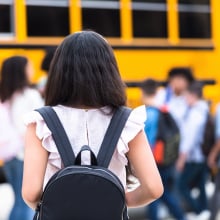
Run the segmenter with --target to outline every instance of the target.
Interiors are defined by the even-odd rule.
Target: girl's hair
[[[3,61],[1,72],[0,95],[2,103],[3,102],[10,99],[16,91],[21,91],[26,87],[29,85],[29,84],[26,72],[26,66],[28,62],[27,58],[22,56],[13,56]]]
[[[125,85],[121,79],[115,57],[112,49],[105,39],[100,35],[92,31],[83,31],[67,36],[57,49],[54,55],[50,68],[46,90],[45,100],[46,104],[52,106],[60,104],[75,107],[79,106],[96,107],[109,106],[116,108],[126,104]]]

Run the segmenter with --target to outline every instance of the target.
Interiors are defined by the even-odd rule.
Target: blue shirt
[[[147,116],[148,116],[146,121],[145,122],[145,127],[144,129],[150,145],[152,149],[154,146],[156,141],[158,126],[159,113],[159,109],[155,107],[151,106],[146,106],[146,108]]]

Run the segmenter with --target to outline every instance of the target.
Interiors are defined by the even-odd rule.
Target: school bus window
[[[97,4],[101,2],[109,2],[107,3],[111,5],[113,1],[114,2],[118,2],[121,0],[80,0],[83,1],[85,2],[83,3],[88,2],[93,2],[93,4]]]
[[[66,0],[58,0],[54,1],[50,0],[44,1],[31,0],[27,1],[27,33],[29,37],[54,37],[65,36],[69,34],[69,18],[68,1]]]
[[[121,30],[120,21],[120,7],[119,0],[109,1],[104,0],[106,1],[101,0],[95,1],[82,0],[81,2],[82,8],[82,25],[83,29],[91,29],[98,32],[106,37],[120,37],[121,33],[120,28]]]
[[[168,34],[167,25],[167,7],[166,0],[159,0],[155,1],[151,0],[147,0],[143,1],[139,0],[133,0],[132,6],[133,28],[133,35],[134,37],[143,38],[167,38]]]
[[[138,2],[151,3],[151,2],[154,3],[164,3],[167,1],[161,0],[133,0],[133,2]]]
[[[0,4],[0,34],[8,34],[14,32],[13,27],[13,16],[12,14],[13,10],[12,5],[6,4]]]
[[[179,0],[179,3],[186,4],[210,4],[210,0]]]
[[[196,38],[207,39],[211,38],[211,16],[210,1],[208,0],[179,0],[179,26],[180,38]]]

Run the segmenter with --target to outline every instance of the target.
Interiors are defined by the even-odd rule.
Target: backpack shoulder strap
[[[116,146],[121,134],[127,120],[131,112],[131,109],[126,107],[121,107],[117,109],[112,118],[110,122],[109,126],[105,135],[98,154],[97,159],[98,165],[103,167],[108,168],[110,162],[113,154],[115,150]]]
[[[75,163],[75,156],[68,138],[66,133],[61,122],[60,121],[56,113],[53,109],[53,108],[49,106],[47,106],[34,110],[40,113],[48,127],[52,133],[52,136],[54,140],[59,153],[61,157],[63,163],[65,167],[72,165]]]

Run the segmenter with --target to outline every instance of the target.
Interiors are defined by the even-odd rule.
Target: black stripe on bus
[[[137,88],[142,86],[142,82],[144,81],[125,81],[126,86],[130,88]],[[203,79],[201,80],[197,80],[197,82],[201,83],[202,86],[209,85],[215,85],[217,83],[215,79]],[[169,83],[166,81],[157,81],[159,84],[159,86],[165,86]]]
[[[197,46],[185,46],[187,47],[181,46],[131,46],[127,46],[119,45],[121,46],[116,46],[112,45],[113,49],[120,50],[214,50],[215,48],[214,46],[210,46],[206,47],[202,46],[201,47]],[[31,44],[0,44],[0,49],[43,49],[47,48],[51,46],[56,46],[58,45],[37,44],[39,45]]]

